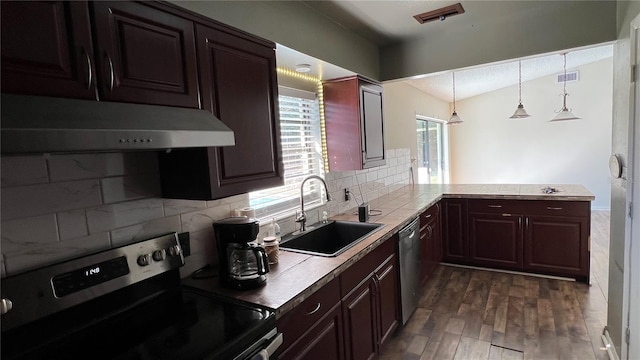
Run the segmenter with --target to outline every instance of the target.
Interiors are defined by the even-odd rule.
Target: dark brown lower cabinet
[[[347,354],[347,359],[371,359],[376,355],[377,347],[376,341],[377,321],[377,316],[375,296],[375,282],[371,279],[355,289],[346,297],[342,300],[342,310],[344,319],[345,331],[345,339]]]
[[[421,283],[425,284],[429,277],[433,272],[437,266],[442,260],[442,241],[440,219],[440,204],[438,203],[428,209],[420,215],[420,275]]]
[[[340,359],[344,359],[342,325],[342,318],[341,307],[338,302],[324,317],[303,335],[292,345],[283,351],[278,358],[282,360],[294,359],[315,360]]]
[[[524,270],[528,271],[562,275],[576,276],[588,280],[590,255],[589,242],[589,233],[590,229],[589,218],[585,217],[543,216],[527,216],[525,222]]]
[[[358,262],[341,276],[342,289],[343,293],[342,307],[344,326],[346,359],[355,360],[370,359],[376,356],[382,346],[391,336],[399,324],[400,317],[399,294],[399,275],[395,245],[398,240],[396,235]],[[354,282],[359,284],[350,287]]]
[[[294,359],[344,359],[344,352],[342,314],[339,280],[334,279],[277,321],[278,330],[283,333],[283,343],[280,348],[278,358],[283,360]]]
[[[572,277],[585,282],[589,282],[590,260],[590,201],[491,199],[442,199],[444,261],[455,263],[545,274]]]
[[[470,262],[476,265],[488,266],[513,270],[522,270],[523,266],[523,236],[522,225],[523,219],[521,215],[501,214],[491,214],[473,213],[469,215],[469,222],[470,230],[469,232]]]
[[[443,234],[443,255],[444,261],[459,263],[467,262],[469,257],[468,240],[467,215],[467,199],[444,199],[442,202],[442,208],[443,222],[442,226]]]

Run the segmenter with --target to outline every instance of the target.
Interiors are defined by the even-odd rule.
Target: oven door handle
[[[269,360],[272,355],[274,355],[276,351],[283,342],[283,337],[282,333],[277,333],[277,335],[272,338],[270,343],[250,359],[253,360]]]

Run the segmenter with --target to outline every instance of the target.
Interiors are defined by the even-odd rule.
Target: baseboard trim
[[[455,264],[451,263],[446,263],[442,262],[441,265],[449,266],[454,267],[467,268],[471,269],[489,271],[498,272],[519,275],[531,276],[552,279],[568,281],[577,281],[573,278],[541,274],[524,272],[506,270],[490,268],[479,267],[475,266]]]
[[[603,334],[601,336],[602,341],[604,345],[610,360],[620,360],[620,359],[616,351],[616,350],[615,346],[614,346],[607,327],[605,326],[603,330]]]

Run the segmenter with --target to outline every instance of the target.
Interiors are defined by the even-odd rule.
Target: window
[[[284,170],[284,185],[279,187],[267,189],[250,193],[250,206],[256,210],[256,217],[261,218],[282,217],[292,214],[298,209],[300,201],[300,184],[308,175],[318,175],[324,177],[320,133],[319,103],[314,93],[289,88],[279,87],[279,105],[282,151]],[[310,181],[305,184],[304,195],[306,208],[322,203],[321,186],[317,181]]]
[[[417,151],[418,183],[423,184],[437,184],[448,183],[448,170],[446,153],[445,148],[444,122],[441,120],[419,116],[416,118],[417,132]]]

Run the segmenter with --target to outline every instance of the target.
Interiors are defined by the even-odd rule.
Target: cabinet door
[[[82,1],[61,2],[19,1],[1,1],[1,12],[2,92],[87,99],[96,99],[95,82],[95,72],[87,2]]]
[[[589,241],[589,219],[585,217],[533,216],[527,216],[525,220],[524,265],[525,270],[554,274],[579,276],[584,278],[588,277],[590,256]]]
[[[458,262],[463,262],[468,260],[468,240],[467,217],[467,199],[445,199],[443,202],[443,251],[444,249],[443,257],[445,261]]]
[[[344,359],[344,354],[342,324],[342,317],[340,303],[338,303],[324,317],[290,347],[282,351],[278,358],[282,360],[296,359],[297,360],[323,360]]]
[[[371,359],[375,357],[377,349],[377,333],[378,313],[375,298],[376,285],[373,279],[369,279],[352,291],[342,302],[345,342],[346,358],[352,360]]]
[[[420,221],[424,222],[424,226],[421,226],[420,236],[421,268],[420,266],[421,283],[424,284],[435,267],[438,261],[436,253],[438,245],[436,242],[442,240],[436,240],[437,235],[437,218],[432,216],[427,221],[422,214]]]
[[[276,67],[274,49],[215,29],[197,26],[198,55],[203,82],[203,103],[205,109],[211,111],[224,123],[234,131],[236,145],[232,147],[223,147],[212,149],[211,170],[215,181],[212,185],[215,197],[222,197],[282,185],[284,180],[280,144],[280,134]]]
[[[361,81],[360,91],[361,97],[362,131],[362,149],[363,163],[362,168],[369,168],[384,165],[385,163],[384,137],[383,126],[382,89],[380,86],[371,84]]]
[[[194,108],[199,108],[198,81],[194,31],[192,22],[169,13],[155,9],[142,3],[115,1],[97,1],[92,3],[94,12],[98,70],[101,82],[99,87],[101,99],[112,101],[141,103]]]
[[[517,215],[503,214],[491,214],[471,213],[469,216],[469,224],[470,228],[469,235],[470,261],[475,264],[515,270],[522,270],[522,244],[523,240],[522,227],[522,217]]]
[[[377,293],[379,312],[379,316],[378,349],[390,338],[394,331],[398,326],[400,317],[399,298],[400,290],[398,284],[398,276],[399,276],[396,256],[392,254],[385,262],[375,273],[374,277],[377,288]]]
[[[442,224],[442,217],[440,213],[440,204],[436,204],[438,211],[436,216],[436,220],[434,224],[432,239],[433,250],[432,255],[433,266],[432,271],[434,270],[443,259],[443,247]]]

